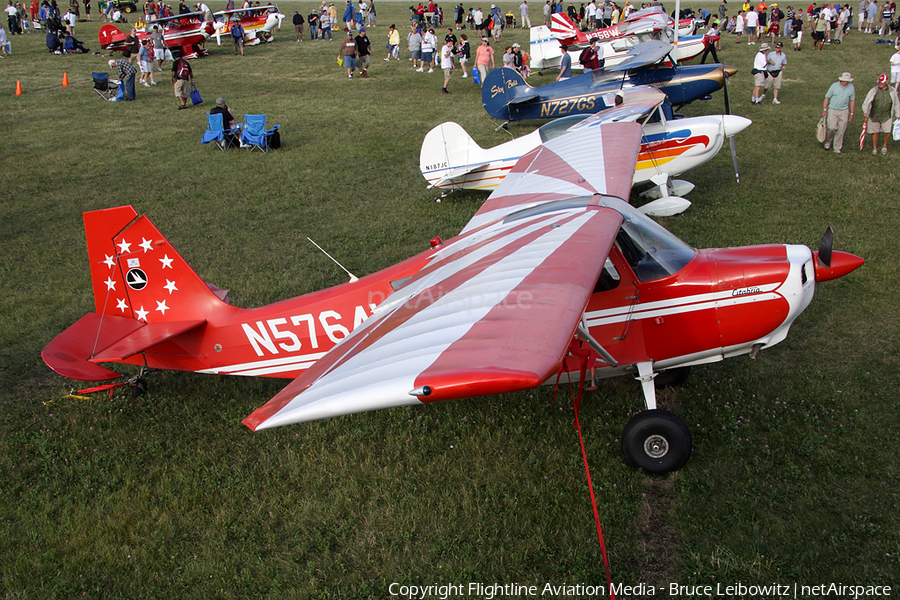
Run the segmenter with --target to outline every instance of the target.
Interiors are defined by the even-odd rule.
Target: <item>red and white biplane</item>
[[[42,351],[43,360],[60,375],[80,380],[103,380],[120,376],[98,363],[124,363],[142,367],[225,374],[294,378],[288,386],[243,421],[254,430],[384,408],[522,390],[560,379],[633,375],[641,381],[646,409],[628,423],[621,442],[628,463],[656,473],[681,468],[691,454],[690,432],[679,418],[656,407],[654,378],[658,373],[759,351],[783,340],[796,317],[811,303],[817,283],[847,274],[865,262],[852,254],[833,251],[827,238],[817,253],[804,246],[780,244],[696,251],[626,203],[641,142],[641,127],[635,123],[614,123],[556,138],[524,155],[458,236],[444,242],[436,238],[428,250],[387,269],[335,287],[255,309],[236,308],[223,300],[224,292],[204,283],[148,219],[129,206],[84,213],[95,309],[55,338]]]
[[[221,46],[221,39],[223,35],[230,39],[230,29],[235,22],[240,23],[244,31],[244,46],[250,46],[274,41],[274,31],[280,28],[285,16],[279,11],[275,5],[267,5],[258,7],[218,11],[214,13],[214,26],[217,45]]]
[[[161,18],[146,24],[144,28],[139,28],[137,34],[138,39],[143,40],[149,37],[154,25],[159,26],[162,30],[163,38],[166,45],[170,50],[179,52],[182,57],[190,59],[210,54],[204,47],[204,43],[214,31],[213,24],[203,20],[204,12],[200,11],[182,14],[170,17]],[[105,24],[100,28],[98,36],[101,47],[110,51],[122,51],[126,49],[126,39],[128,34],[124,33],[112,24]]]

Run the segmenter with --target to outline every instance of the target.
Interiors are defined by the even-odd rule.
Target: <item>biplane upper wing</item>
[[[594,191],[627,193],[629,188],[615,183],[597,189],[585,183],[585,176],[598,183],[597,177],[577,171],[581,167],[592,172],[625,169],[629,187],[640,143],[640,125],[629,123],[607,125],[606,138],[590,129],[557,139],[572,138],[589,160],[566,166],[564,156],[569,148],[551,150],[554,140],[525,155],[519,162],[522,180],[542,171],[557,173],[562,192],[535,192],[547,200],[536,210],[521,210],[518,202],[509,202],[504,215],[449,240],[427,266],[381,304],[365,322],[271,400],[242,421],[254,430],[388,407],[513,391],[539,386],[559,368],[623,219],[617,211],[599,206]],[[621,141],[615,152],[602,153],[603,144]],[[490,198],[499,202],[499,188]]]
[[[606,73],[619,72],[625,72],[655,64],[665,58],[674,49],[673,44],[656,40],[652,40],[638,44],[629,50],[625,59],[614,66],[605,69]]]

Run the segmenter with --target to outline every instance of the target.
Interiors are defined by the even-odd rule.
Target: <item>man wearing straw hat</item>
[[[833,149],[836,154],[840,154],[842,148],[844,135],[848,125],[854,119],[855,103],[855,89],[852,83],[853,79],[850,72],[845,72],[839,77],[839,81],[832,84],[826,94],[823,106],[823,116],[827,116],[826,123],[826,135],[824,145],[825,150]]]

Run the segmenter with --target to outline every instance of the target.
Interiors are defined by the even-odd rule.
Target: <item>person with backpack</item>
[[[244,54],[244,29],[239,21],[235,20],[231,26],[230,31],[233,39],[233,43],[236,56],[239,51],[242,57]]]
[[[601,68],[601,51],[599,38],[590,38],[590,45],[583,50],[579,57],[579,61],[584,69],[584,74]]]
[[[183,57],[179,57],[173,64],[172,71],[172,81],[174,88],[174,93],[180,104],[178,108],[180,110],[188,108],[187,103],[193,83],[193,75],[191,66]]]

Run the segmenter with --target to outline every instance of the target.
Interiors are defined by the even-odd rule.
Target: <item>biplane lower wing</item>
[[[628,192],[640,142],[640,126],[632,123],[608,124],[599,136],[596,131],[575,132],[561,147],[554,148],[554,140],[525,155],[514,168],[520,185],[535,177],[544,189],[525,199],[506,197],[500,187],[488,200],[496,217],[446,242],[430,263],[381,304],[370,318],[287,387],[242,422],[254,430],[390,407],[514,391],[538,386],[558,371],[622,222],[621,213],[599,205],[599,195],[611,189]],[[564,160],[576,147],[590,162],[595,187]],[[595,173],[624,167],[628,186],[621,186],[615,173],[609,182]],[[620,145],[603,153],[600,146],[614,141]],[[550,180],[556,177],[559,189],[554,191]]]

